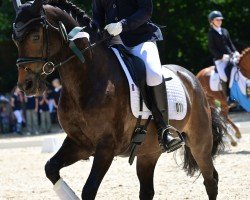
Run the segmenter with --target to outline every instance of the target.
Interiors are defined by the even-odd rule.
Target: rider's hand
[[[121,22],[116,22],[118,23],[112,23],[107,25],[104,29],[106,29],[110,35],[115,36],[119,35],[122,31],[122,26]]]
[[[234,54],[235,56],[240,57],[240,53],[237,51],[235,51]]]
[[[237,51],[236,50],[233,54],[233,61],[235,64],[239,64],[238,63],[240,59],[240,53]]]
[[[227,61],[229,61],[230,57],[228,54],[223,54],[222,60]]]

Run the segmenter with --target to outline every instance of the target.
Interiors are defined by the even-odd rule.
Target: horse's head
[[[242,53],[239,61],[239,66],[241,71],[243,75],[247,77],[249,80],[250,78],[250,48],[246,48]]]
[[[46,88],[46,83],[45,79],[47,75],[53,72],[56,66],[59,66],[61,61],[65,60],[66,57],[71,55],[67,39],[67,32],[79,24],[67,13],[56,6],[47,5],[43,5],[43,0],[38,0],[26,2],[25,4],[21,4],[19,0],[13,0],[14,5],[16,12],[16,18],[13,27],[13,39],[18,49],[19,58],[17,59],[18,75],[18,87],[28,95],[41,95]],[[88,45],[88,41],[81,45],[82,49]],[[66,29],[63,27],[65,23]]]

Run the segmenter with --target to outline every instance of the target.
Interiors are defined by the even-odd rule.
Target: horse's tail
[[[210,107],[211,111],[212,119],[212,129],[213,139],[212,156],[213,160],[217,154],[222,150],[224,149],[223,136],[226,131],[226,126],[225,122],[221,116],[220,115],[217,109],[213,107]],[[193,176],[195,172],[199,170],[198,166],[191,152],[190,148],[185,145],[184,154],[184,163],[183,168],[187,173],[187,175]]]
[[[225,134],[227,130],[226,124],[224,119],[220,114],[218,110],[219,109],[213,108],[215,107],[210,107],[211,111],[212,119],[212,126],[213,140],[212,157],[213,158],[217,155],[223,150],[225,146],[223,141],[223,137]]]

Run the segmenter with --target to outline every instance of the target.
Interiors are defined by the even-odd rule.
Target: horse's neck
[[[250,50],[248,47],[248,49],[243,51],[243,54],[239,62],[239,66],[242,74],[249,79],[250,79]]]
[[[96,87],[99,87],[99,85],[103,84],[108,81],[109,78],[106,70],[107,64],[103,54],[105,54],[102,49],[98,48],[95,48],[95,52],[93,55],[91,61],[90,59],[86,59],[84,64],[83,64],[78,60],[77,59],[79,58],[74,58],[68,65],[62,66],[59,70],[59,72],[63,87],[63,90],[72,97],[77,98],[83,94],[88,96],[92,94],[92,91],[94,91]],[[100,60],[101,62],[103,64],[100,64]]]
[[[248,79],[250,79],[250,60],[248,63],[246,62],[240,64],[239,67],[242,74],[244,76]]]
[[[240,70],[243,76],[247,78],[248,79],[250,79],[250,71],[245,69],[246,68],[240,68]]]

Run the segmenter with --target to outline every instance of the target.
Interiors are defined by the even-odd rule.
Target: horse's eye
[[[38,41],[40,38],[40,36],[38,35],[32,35],[32,40],[34,41]]]

